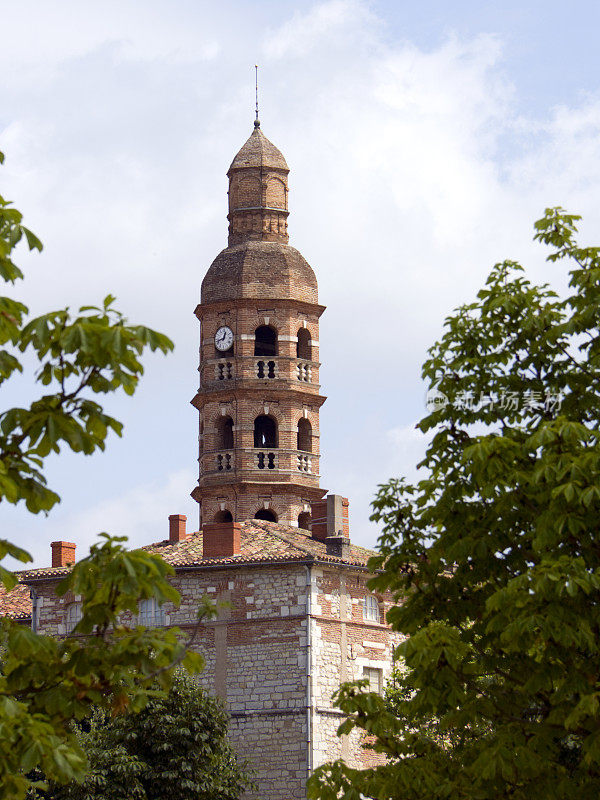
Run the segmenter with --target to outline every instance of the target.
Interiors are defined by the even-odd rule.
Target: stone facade
[[[203,532],[149,546],[177,569],[172,581],[182,597],[178,608],[167,603],[151,620],[124,616],[122,622],[177,626],[187,636],[195,629],[198,606],[203,595],[226,603],[216,620],[202,624],[192,646],[204,655],[207,665],[200,679],[205,688],[223,699],[230,715],[230,735],[237,753],[254,770],[258,787],[252,800],[303,800],[306,796],[306,779],[315,766],[341,756],[351,765],[360,768],[376,762],[376,755],[362,747],[358,736],[337,738],[336,731],[341,721],[340,712],[333,707],[332,696],[342,681],[364,678],[365,667],[379,672],[382,683],[392,670],[392,651],[397,639],[384,622],[392,597],[374,597],[365,586],[368,575],[365,564],[370,552],[349,544],[348,559],[327,555],[325,543],[293,527],[267,522],[249,522],[240,524],[239,552],[227,558],[203,559]],[[56,567],[23,573],[22,579],[34,590],[34,614],[38,631],[57,636],[68,635],[79,617],[77,596],[56,597],[54,587],[67,568]],[[371,613],[376,607],[377,619],[367,619],[367,598],[372,598]]]

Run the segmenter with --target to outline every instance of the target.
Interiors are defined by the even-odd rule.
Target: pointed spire
[[[254,128],[260,128],[259,112],[258,97],[258,66],[259,65],[255,64],[255,115]]]

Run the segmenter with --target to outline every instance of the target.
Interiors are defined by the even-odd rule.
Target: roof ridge
[[[252,520],[248,522],[250,522],[265,532],[272,533],[275,537],[288,544],[295,548],[301,552],[309,555],[314,558],[314,553],[308,548],[298,544],[292,540],[283,535],[281,532],[273,530],[270,528],[264,527],[255,523],[260,522],[256,520]]]

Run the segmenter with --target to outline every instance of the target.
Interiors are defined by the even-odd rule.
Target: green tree
[[[232,750],[227,737],[227,717],[221,701],[206,694],[199,686],[196,680],[185,672],[178,670],[168,693],[151,699],[142,711],[111,716],[104,711],[96,711],[79,733],[80,742],[90,764],[90,772],[82,783],[71,783],[65,786],[52,785],[49,791],[33,795],[51,800],[161,800],[168,797],[172,800],[237,800],[251,784]]]
[[[176,630],[128,629],[119,624],[119,615],[126,610],[136,611],[139,600],[152,597],[177,603],[180,597],[167,580],[173,570],[157,556],[140,551],[127,552],[118,538],[105,537],[91,549],[90,556],[77,564],[59,588],[59,595],[69,591],[82,596],[82,618],[72,636],[59,640],[36,634],[4,618],[0,619],[0,651],[3,655],[0,672],[0,798],[22,799],[31,783],[25,774],[38,767],[50,778],[59,781],[84,778],[87,761],[71,729],[70,721],[88,716],[93,703],[116,712],[125,708],[141,709],[147,700],[149,684],[155,679],[167,688],[174,665],[181,662],[192,671],[201,667],[200,657],[187,651]],[[25,503],[31,513],[48,512],[60,499],[48,486],[43,472],[45,457],[66,447],[86,455],[103,448],[110,429],[120,436],[122,424],[106,413],[94,397],[120,390],[132,395],[143,371],[140,356],[146,348],[167,353],[174,346],[166,336],[141,325],[131,325],[113,306],[114,299],[109,294],[101,307],[83,306],[75,316],[64,308],[30,319],[26,305],[9,296],[0,297],[0,385],[23,370],[19,354],[32,350],[40,363],[35,379],[47,392],[23,408],[9,408],[0,412],[0,502]],[[43,249],[39,239],[22,224],[22,214],[0,196],[0,278],[11,284],[24,276],[13,260],[15,248],[23,238],[31,249]],[[8,554],[26,564],[32,558],[9,540],[0,539],[0,561]],[[0,565],[0,580],[8,591],[15,586],[16,576]]]
[[[548,261],[568,263],[571,288],[563,300],[547,285],[531,285],[520,265],[507,261],[495,266],[475,302],[461,307],[446,320],[443,338],[431,348],[422,375],[439,396],[437,404],[418,426],[432,438],[421,466],[423,477],[415,486],[396,479],[379,488],[372,518],[381,524],[380,555],[371,561],[373,590],[391,589],[399,603],[387,616],[394,629],[408,637],[398,650],[408,669],[394,706],[356,685],[343,686],[337,701],[349,717],[340,730],[360,729],[374,737],[374,748],[389,757],[386,764],[371,770],[352,770],[339,761],[316,771],[309,796],[324,798],[474,799],[555,800],[598,798],[600,786],[600,249],[576,244],[576,216],[551,208],[535,225],[535,239],[551,247]]]

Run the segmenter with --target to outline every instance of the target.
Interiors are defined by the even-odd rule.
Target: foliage
[[[111,716],[97,710],[87,725],[79,731],[80,742],[92,768],[83,783],[71,783],[65,786],[51,785],[50,791],[32,795],[53,800],[162,800],[168,796],[172,800],[237,800],[251,784],[238,763],[227,739],[227,717],[220,700],[208,696],[186,672],[178,671],[168,694],[151,699],[142,711]]]
[[[431,348],[422,375],[438,395],[438,403],[417,427],[433,436],[421,467],[426,476],[414,486],[396,479],[379,488],[372,518],[381,524],[380,553],[369,566],[382,571],[369,581],[373,590],[390,589],[401,603],[388,614],[389,623],[407,637],[397,652],[406,662],[405,692],[392,707],[352,685],[343,686],[337,701],[348,717],[340,730],[361,729],[375,736],[374,748],[389,757],[386,764],[372,770],[356,771],[339,762],[316,771],[310,797],[333,798],[471,799],[556,800],[596,798],[600,793],[600,348],[600,249],[579,247],[575,239],[577,217],[552,208],[535,225],[535,239],[551,247],[550,262],[565,260],[570,265],[570,291],[564,300],[546,285],[532,286],[520,265],[507,261],[495,266],[475,302],[460,308],[446,320],[443,338]]]
[[[173,667],[182,662],[190,671],[201,668],[201,658],[187,651],[176,630],[129,629],[120,624],[119,617],[124,610],[136,611],[139,599],[152,598],[177,604],[180,597],[167,580],[172,570],[158,556],[141,551],[126,552],[120,539],[107,536],[91,549],[90,556],[79,562],[59,586],[59,594],[81,595],[83,616],[72,635],[62,640],[36,634],[7,619],[0,619],[0,651],[3,655],[0,673],[0,798],[22,799],[31,782],[24,775],[39,766],[48,777],[61,782],[85,776],[86,760],[70,728],[70,721],[88,716],[93,703],[117,713],[126,707],[139,710],[146,704],[152,680],[167,688]],[[10,297],[0,297],[0,385],[23,370],[19,355],[29,349],[41,362],[35,378],[48,392],[25,408],[10,408],[0,413],[0,501],[15,503],[23,501],[32,513],[48,512],[60,498],[47,486],[43,471],[45,457],[66,447],[86,455],[104,447],[109,430],[121,434],[121,423],[108,415],[92,397],[123,389],[128,395],[134,392],[143,369],[139,357],[146,348],[168,352],[173,346],[167,337],[141,325],[129,325],[124,316],[113,308],[114,297],[108,296],[101,307],[84,306],[75,317],[65,308],[29,320],[26,305]],[[13,250],[23,238],[31,249],[43,249],[37,237],[22,224],[22,215],[0,196],[0,277],[11,284],[24,276],[13,260]],[[0,540],[0,561],[8,554],[25,563],[32,559],[23,549],[5,540]],[[0,581],[10,591],[17,578],[0,565]]]

